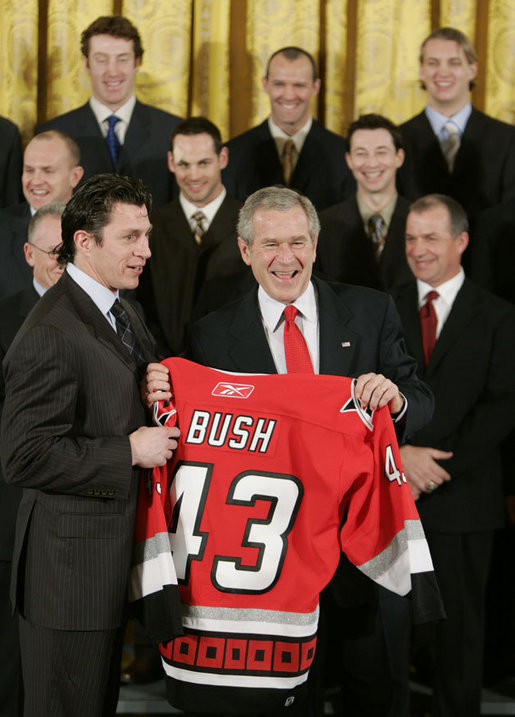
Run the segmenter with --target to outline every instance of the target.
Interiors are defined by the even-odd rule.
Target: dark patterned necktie
[[[425,302],[420,309],[419,315],[422,337],[422,341],[425,364],[427,367],[436,342],[437,317],[435,310],[432,302],[439,297],[438,291],[433,291],[428,292],[425,298]]]
[[[133,331],[128,315],[118,299],[114,303],[110,310],[116,321],[116,327],[117,333],[125,347],[126,347],[135,363],[139,366],[145,365],[147,362],[144,357],[140,346]]]
[[[307,345],[302,333],[294,321],[298,313],[298,309],[294,305],[289,305],[285,307],[283,314],[285,318],[284,331],[284,347],[287,369],[287,373],[314,373],[312,364]]]
[[[374,246],[375,259],[376,257],[377,261],[380,257],[384,248],[386,229],[386,223],[381,214],[372,214],[369,219],[367,227],[368,229],[368,235]]]
[[[192,215],[192,219],[194,220],[195,224],[194,233],[194,237],[197,244],[201,243],[206,230],[204,222],[205,222],[206,218],[205,214],[199,210]]]
[[[120,120],[116,115],[112,115],[107,118],[108,126],[108,130],[106,140],[113,164],[114,169],[117,169],[118,161],[122,145],[121,144],[115,131],[115,126]]]
[[[290,187],[293,173],[296,153],[296,149],[293,140],[289,139],[285,143],[283,149],[281,159],[283,171],[284,183],[286,187]]]

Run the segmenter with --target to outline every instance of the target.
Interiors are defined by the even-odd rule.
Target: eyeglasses
[[[32,247],[45,254],[51,257],[55,257],[59,255],[61,247],[62,247],[62,243],[58,244],[57,246],[52,249],[48,250],[45,250],[35,244],[32,243],[32,242],[28,242],[30,243]]]

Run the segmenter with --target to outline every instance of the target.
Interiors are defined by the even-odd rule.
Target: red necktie
[[[287,369],[288,373],[313,373],[313,368],[307,346],[302,333],[295,322],[295,318],[298,313],[298,309],[292,305],[287,305],[284,310],[285,321],[284,328],[284,346]]]
[[[434,290],[427,293],[425,302],[421,308],[419,314],[422,338],[423,349],[425,364],[427,366],[436,342],[437,317],[432,302],[440,295]]]

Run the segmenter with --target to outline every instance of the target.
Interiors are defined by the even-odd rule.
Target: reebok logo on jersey
[[[254,385],[239,384],[226,382],[219,382],[212,391],[212,396],[230,397],[243,399],[247,399],[254,392]]]

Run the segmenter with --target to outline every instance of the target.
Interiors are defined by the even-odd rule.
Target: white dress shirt
[[[80,269],[72,263],[67,263],[66,270],[74,281],[80,286],[91,299],[115,331],[116,331],[116,322],[115,318],[110,311],[116,299],[119,299],[119,291],[114,292],[98,282],[89,275]]]
[[[222,187],[222,190],[219,195],[205,206],[199,207],[192,203],[184,196],[182,192],[179,195],[179,201],[192,231],[195,232],[197,226],[196,221],[192,218],[195,213],[201,211],[205,217],[203,224],[205,232],[209,227],[225,198],[227,193],[225,187]]]

